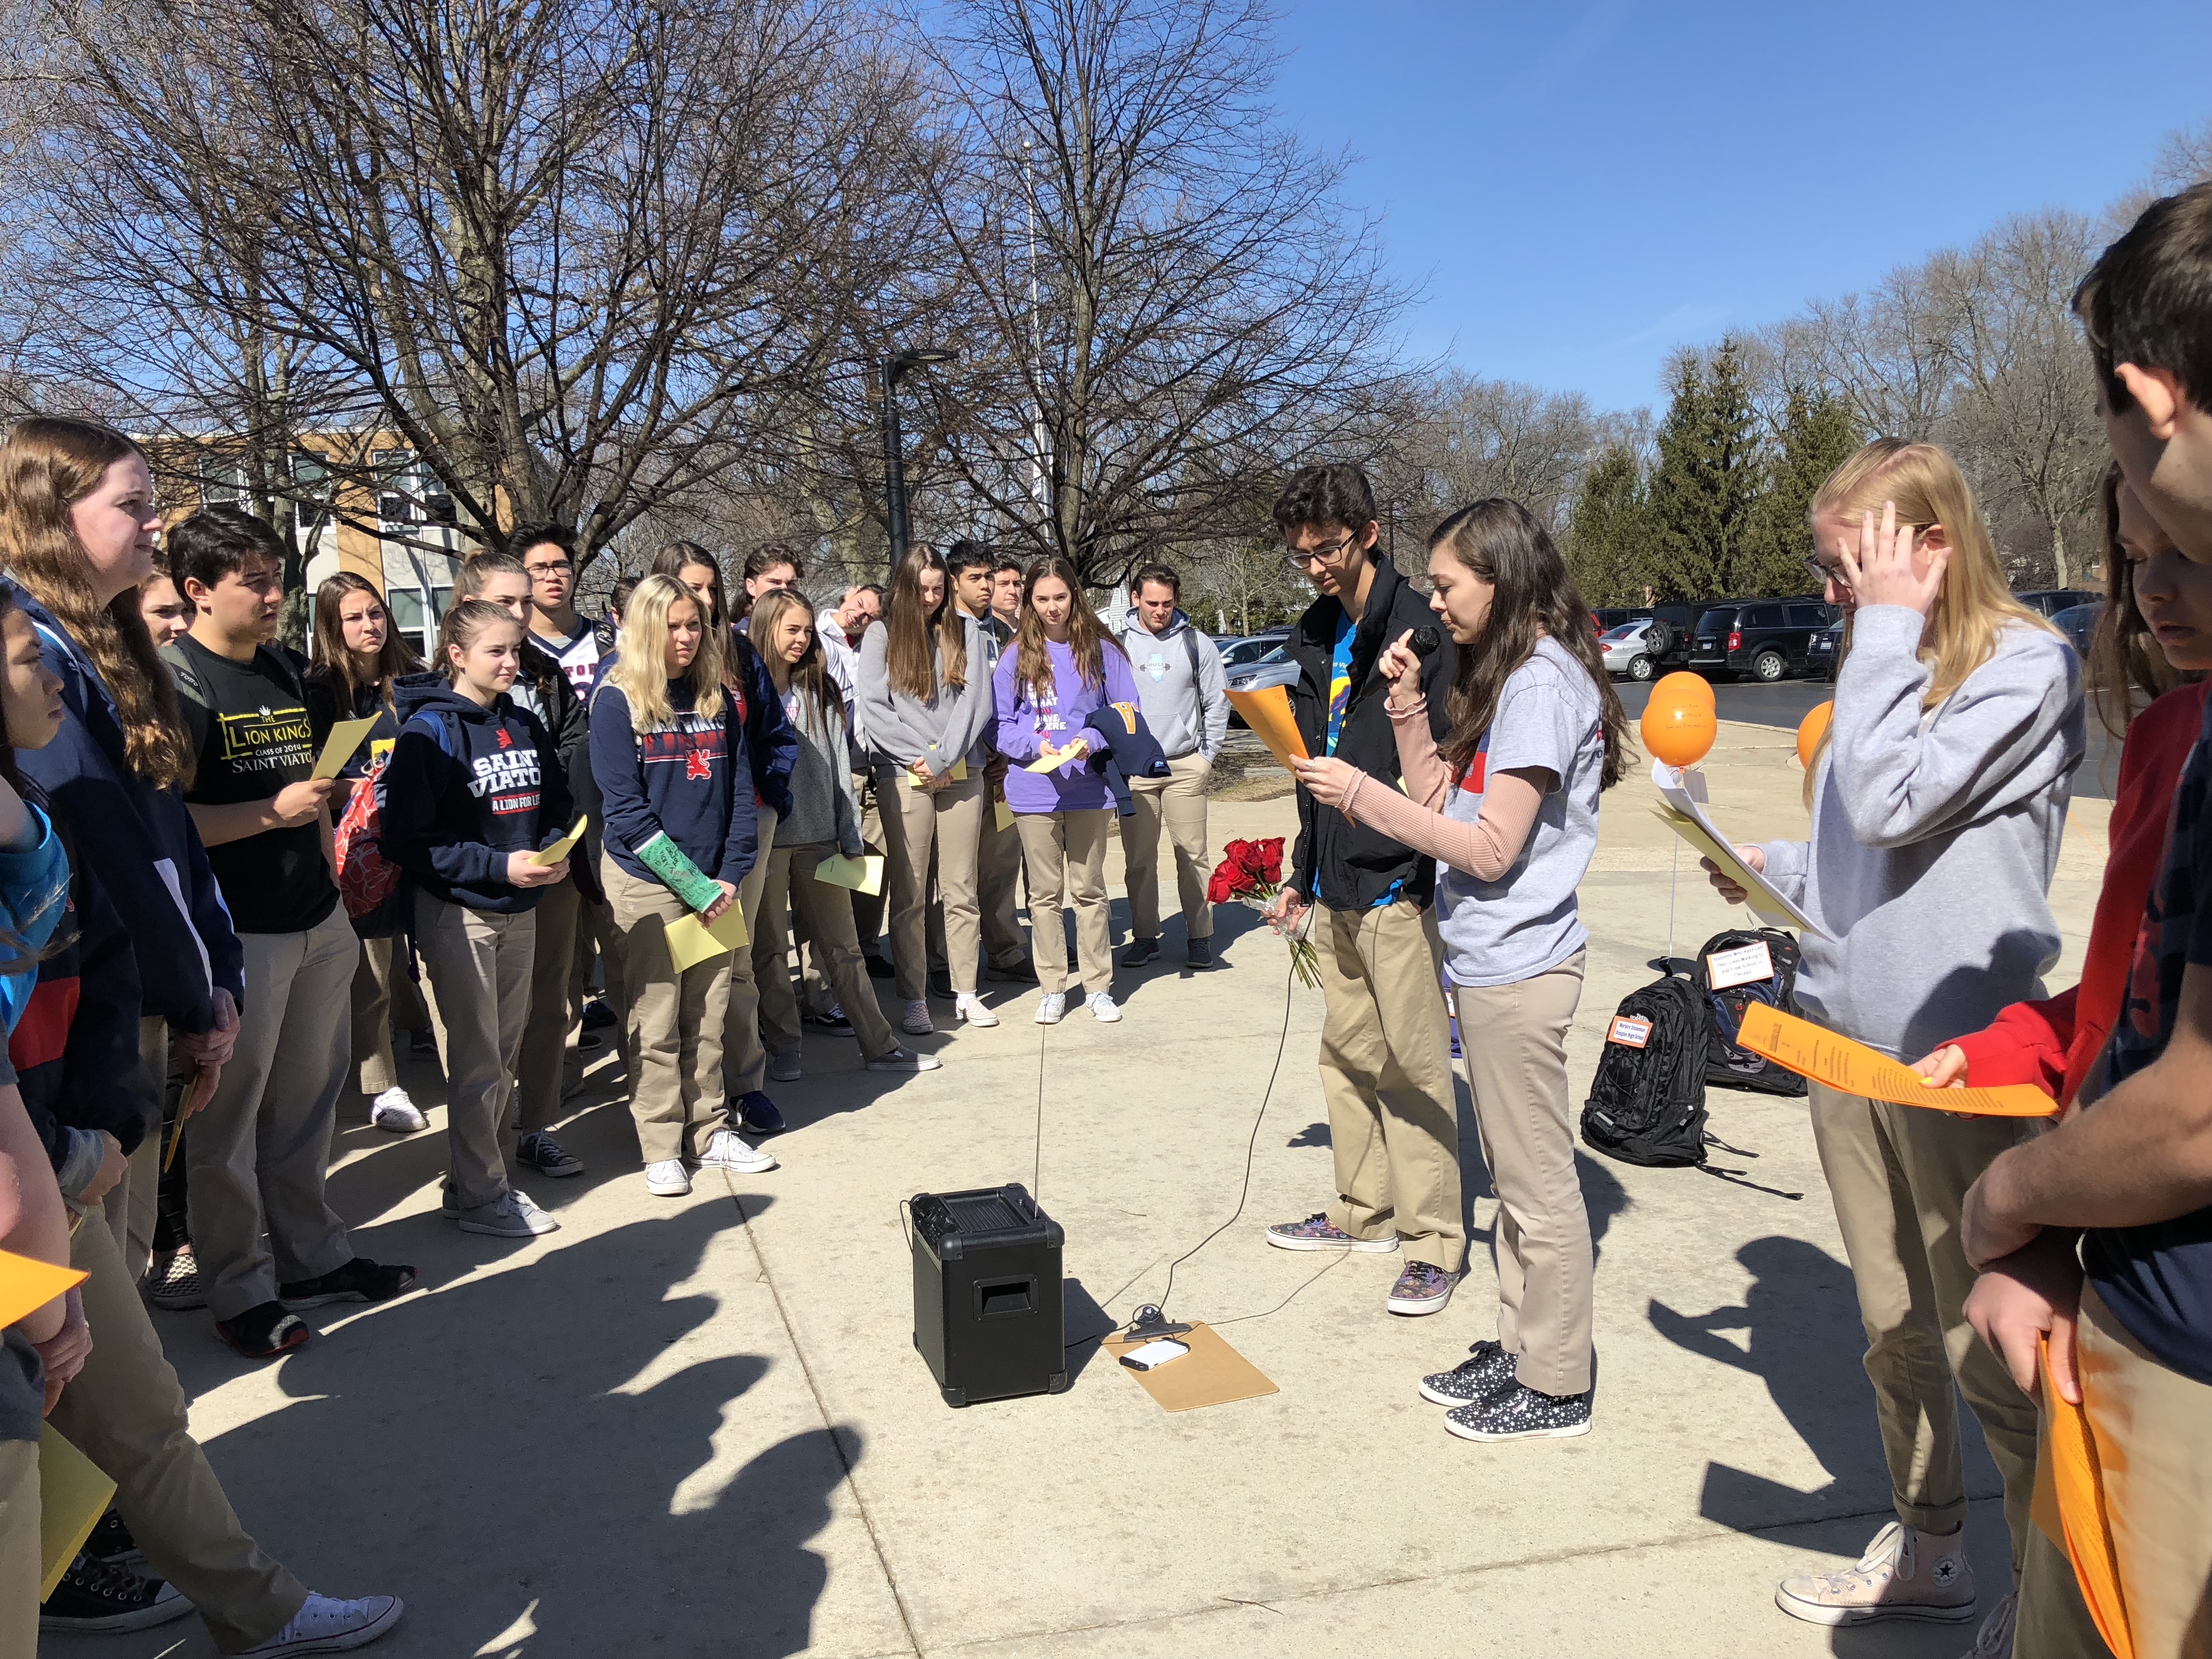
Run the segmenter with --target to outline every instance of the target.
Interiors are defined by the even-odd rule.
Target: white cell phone
[[[1121,1356],[1121,1364],[1134,1370],[1148,1371],[1188,1353],[1189,1350],[1188,1346],[1177,1340],[1164,1338],[1157,1340]]]

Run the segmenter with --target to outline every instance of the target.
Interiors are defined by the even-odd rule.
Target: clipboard
[[[717,956],[745,947],[750,942],[740,905],[733,901],[729,909],[710,927],[695,913],[664,925],[666,941],[674,971],[678,975]]]
[[[1988,1088],[1936,1089],[1928,1087],[1915,1071],[1869,1048],[1761,1002],[1747,1006],[1737,1035],[1737,1044],[1790,1071],[1845,1093],[1893,1103],[1965,1115],[2014,1117],[2054,1116],[2058,1109],[2055,1099],[2029,1085],[2010,1085]]]
[[[1116,1365],[1168,1412],[1180,1412],[1276,1394],[1279,1388],[1206,1324],[1196,1322],[1177,1340],[1188,1345],[1190,1352],[1156,1369],[1140,1372]],[[1154,1339],[1148,1335],[1133,1339],[1110,1337],[1101,1346],[1115,1359]]]
[[[334,723],[311,772],[311,780],[335,779],[380,717],[372,716],[339,720]]]
[[[549,867],[564,860],[584,835],[589,821],[588,814],[580,816],[572,829],[557,842],[532,855],[529,861],[540,866]]]
[[[1713,823],[1707,811],[1705,777],[1696,768],[1675,769],[1655,759],[1650,776],[1662,804],[1654,808],[1656,815],[1747,892],[1747,908],[1771,925],[1796,927],[1824,938],[1831,937],[1815,921],[1739,858],[1729,838]]]

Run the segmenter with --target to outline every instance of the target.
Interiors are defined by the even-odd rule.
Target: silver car
[[[1650,681],[1655,673],[1653,662],[1644,648],[1644,636],[1651,624],[1649,617],[1621,624],[1600,635],[1599,641],[1604,666],[1610,674],[1623,675],[1635,681]]]
[[[1258,659],[1229,669],[1224,676],[1228,690],[1241,692],[1259,690],[1275,686],[1294,685],[1299,676],[1298,665],[1290,656],[1285,645],[1279,644]],[[1245,724],[1232,706],[1231,721],[1235,726]]]

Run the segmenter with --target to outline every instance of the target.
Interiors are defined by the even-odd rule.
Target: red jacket
[[[2110,851],[2079,984],[2053,999],[2010,1005],[1984,1030],[1953,1039],[1967,1057],[1967,1082],[1977,1087],[2025,1083],[2044,1089],[2064,1105],[2071,1102],[2099,1060],[2120,1009],[2132,954],[2149,893],[2162,863],[2173,794],[2201,726],[2208,684],[2202,683],[2180,687],[2158,698],[2133,721],[2125,738],[2110,829]]]

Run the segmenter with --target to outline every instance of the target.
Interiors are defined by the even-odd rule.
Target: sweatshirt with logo
[[[1140,612],[1132,607],[1115,624],[1115,634],[1127,653],[1145,720],[1164,755],[1171,760],[1198,754],[1210,763],[1225,740],[1230,712],[1224,672],[1218,649],[1179,608],[1174,611],[1165,631],[1156,635],[1144,624]]]
[[[400,677],[393,687],[402,726],[387,778],[380,842],[384,854],[435,897],[471,909],[517,915],[535,908],[540,890],[514,887],[504,878],[511,854],[542,849],[560,839],[574,823],[574,809],[565,774],[542,724],[503,693],[483,708],[450,687],[439,674]]]
[[[605,813],[605,854],[627,874],[647,883],[661,880],[635,854],[657,835],[665,833],[702,872],[732,884],[741,884],[757,858],[757,815],[746,719],[726,690],[720,718],[710,720],[697,714],[689,681],[668,683],[673,718],[642,732],[635,729],[632,706],[619,686],[604,679],[594,691],[590,712],[592,769]]]

